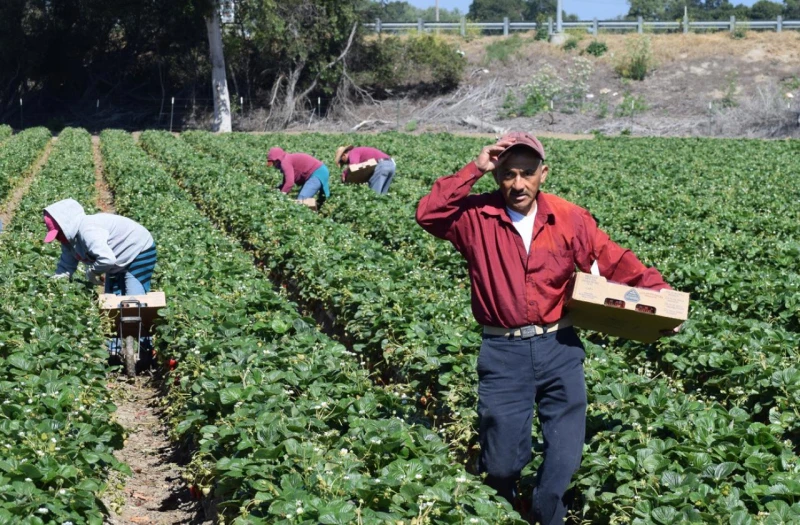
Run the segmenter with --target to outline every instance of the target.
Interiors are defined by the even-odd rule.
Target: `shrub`
[[[639,36],[630,38],[626,42],[626,50],[620,57],[615,65],[615,69],[619,75],[623,78],[642,81],[654,65],[649,36]]]
[[[550,101],[561,92],[560,80],[554,68],[546,63],[534,76],[531,82],[523,87],[522,91],[524,98],[522,103],[518,109],[518,114],[522,116],[533,116],[540,112],[550,109]]]
[[[593,70],[592,62],[588,59],[583,57],[574,57],[571,65],[567,69],[567,81],[563,85],[564,95],[567,101],[567,108],[573,110],[580,110],[584,104],[585,98],[589,90],[589,83]]]
[[[747,32],[748,28],[746,24],[738,22],[737,23],[734,29],[730,34],[732,39],[745,39],[747,36]]]
[[[544,15],[540,13],[536,18],[537,27],[536,32],[534,38],[535,41],[545,41],[549,39],[548,23],[547,19]]]
[[[576,49],[578,46],[579,41],[577,38],[570,36],[567,41],[563,44],[562,49],[565,51],[570,51]]]
[[[354,67],[359,84],[378,90],[389,90],[401,87],[426,87],[437,92],[448,91],[458,86],[462,76],[466,62],[465,58],[458,52],[455,45],[435,35],[427,34],[418,34],[405,37],[390,37],[368,43],[360,51]]]
[[[615,109],[615,116],[620,117],[632,117],[639,113],[644,112],[647,108],[646,101],[642,95],[632,95],[629,93],[625,93],[621,102]]]
[[[736,101],[737,83],[737,75],[734,73],[727,76],[727,86],[723,98],[721,99],[721,103],[722,107],[726,108],[730,108],[738,106],[738,102]]]
[[[594,40],[586,47],[585,52],[596,57],[600,57],[607,52],[608,48],[605,42]]]
[[[501,39],[488,44],[485,49],[486,53],[484,62],[487,64],[494,61],[498,61],[505,63],[517,53],[523,44],[523,41],[518,34],[515,34],[510,37]]]

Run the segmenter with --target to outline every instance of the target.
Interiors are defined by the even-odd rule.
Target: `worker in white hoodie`
[[[150,282],[157,258],[155,242],[148,230],[133,220],[118,215],[102,213],[87,216],[82,206],[74,199],[64,199],[44,208],[44,222],[48,230],[44,242],[49,243],[56,239],[61,242],[62,252],[53,278],[71,278],[80,261],[87,266],[86,279],[97,285],[105,283],[105,293],[113,293],[117,295],[141,295],[150,291]]]

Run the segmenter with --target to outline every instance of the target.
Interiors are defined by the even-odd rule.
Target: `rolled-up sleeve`
[[[430,193],[422,198],[417,208],[416,217],[417,222],[424,230],[437,237],[452,242],[456,248],[460,250],[460,245],[458,233],[459,221],[463,215],[471,189],[483,174],[472,162],[453,175],[440,178],[435,182]]]
[[[597,226],[596,222],[589,212],[585,210],[580,210],[580,217],[577,223],[575,254],[576,264],[581,271],[589,273],[592,265],[596,261],[601,275],[610,281],[631,286],[655,290],[666,289],[671,289],[656,268],[645,266],[631,250],[624,248],[612,241],[608,235]]]

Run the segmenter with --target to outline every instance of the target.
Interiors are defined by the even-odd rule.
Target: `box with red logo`
[[[575,326],[605,333],[609,335],[650,343],[658,339],[662,330],[671,330],[678,326],[688,318],[689,294],[672,290],[664,290],[656,291],[609,282],[602,276],[578,272],[573,278],[568,289],[566,308]]]

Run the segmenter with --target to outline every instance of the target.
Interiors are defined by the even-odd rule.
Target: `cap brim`
[[[44,239],[44,243],[49,243],[55,240],[58,235],[58,230],[50,230]]]

